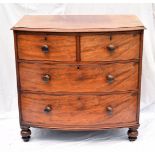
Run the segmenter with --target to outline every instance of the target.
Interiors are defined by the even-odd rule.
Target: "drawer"
[[[138,59],[139,57],[140,39],[140,34],[132,35],[134,34],[116,34],[112,35],[103,35],[85,35],[81,36],[81,60],[84,61],[112,61],[119,60]]]
[[[81,126],[88,126],[88,125],[92,126],[94,125],[97,129],[97,125],[102,125],[102,126],[110,124],[110,125],[122,123],[130,123],[136,121],[137,101],[137,96],[133,96],[132,94],[115,94],[102,96],[92,95],[63,95],[57,96],[53,95],[33,94],[21,94],[21,102],[22,120],[27,123],[31,123],[34,125],[44,125],[52,127],[60,127],[59,125],[73,126],[73,128],[77,128]]]
[[[20,34],[17,36],[18,42],[18,55],[19,59],[32,60],[43,60],[62,61],[75,61],[76,59],[76,40],[75,36],[65,36],[57,35],[59,36],[53,35],[43,35],[35,34],[37,35],[25,34]]]
[[[19,68],[21,87],[22,91],[23,90],[42,91],[45,92],[107,92],[116,91],[133,90],[137,89],[138,85],[138,64],[136,63],[130,62],[132,63],[118,63],[102,65],[95,65],[97,64],[89,65],[81,65],[78,69],[77,65],[71,64],[66,65],[64,64],[60,65],[56,65],[37,63],[36,64],[20,63]]]

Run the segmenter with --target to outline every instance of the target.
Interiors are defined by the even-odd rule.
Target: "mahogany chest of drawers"
[[[138,134],[140,101],[141,71],[142,65],[142,57],[143,35],[144,27],[140,21],[135,16],[123,15],[109,16],[111,15],[81,16],[70,15],[66,16],[25,16],[13,27],[15,43],[16,63],[18,91],[18,101],[20,118],[21,134],[24,141],[28,141],[31,134],[30,127],[36,127],[63,130],[72,130],[76,131],[83,130],[102,130],[114,128],[129,128],[128,133],[128,137],[130,141],[136,140]]]

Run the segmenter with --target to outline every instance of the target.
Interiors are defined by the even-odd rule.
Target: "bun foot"
[[[128,133],[128,137],[129,141],[135,141],[137,139],[138,133],[137,128],[129,128],[127,135]]]
[[[28,137],[22,137],[22,138],[24,142],[28,142],[30,138],[30,136],[26,136]]]
[[[21,131],[21,135],[24,142],[28,142],[30,138],[31,132],[32,131],[28,128],[23,128]]]

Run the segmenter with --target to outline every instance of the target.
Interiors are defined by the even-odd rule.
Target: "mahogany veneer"
[[[137,90],[138,88],[138,64],[134,62],[130,62],[132,63],[123,64],[125,63],[120,63],[100,65],[93,64],[93,65],[80,65],[78,70],[77,65],[73,64],[68,65],[64,64],[59,65],[41,64],[34,64],[20,63],[19,67],[19,71],[21,83],[21,90],[29,90],[45,92],[49,93],[56,92],[107,92],[116,91]],[[108,81],[108,76],[111,76],[110,75],[114,77],[113,81]],[[48,81],[44,81],[44,77],[48,76],[47,75],[51,78]]]
[[[25,16],[13,27],[15,43],[17,73],[18,95],[18,101],[20,117],[21,134],[24,141],[28,141],[31,134],[30,127],[37,127],[64,130],[102,130],[114,128],[129,128],[128,137],[130,141],[136,140],[138,135],[140,100],[141,73],[142,63],[142,57],[143,35],[144,27],[137,17],[128,15],[119,15],[113,16],[108,15],[90,16],[59,16]]]
[[[42,60],[61,61],[76,61],[76,37],[74,36],[64,36],[48,35],[44,35],[38,34],[34,35],[28,34],[30,35],[24,34],[19,34],[17,38],[18,38],[18,48],[20,52],[19,55],[19,59],[32,60]],[[48,52],[45,54],[43,51],[42,53],[42,48],[44,45],[48,46]]]
[[[21,93],[21,107],[23,115],[23,119],[25,123],[36,125],[43,124],[50,128],[52,123],[52,128],[58,128],[62,125],[65,127],[62,129],[73,129],[71,130],[87,128],[85,127],[90,126],[94,129],[102,128],[103,125],[108,125],[113,126],[122,124],[126,124],[126,122],[136,122],[136,116],[135,114],[137,110],[137,96],[131,93],[121,94],[114,94],[113,96],[109,95],[99,95],[101,96],[93,95],[51,95],[35,94],[25,93]],[[44,111],[47,106],[51,107],[51,112],[46,114],[45,115]],[[113,112],[108,111],[108,107],[113,107]],[[49,103],[49,105],[46,104]]]

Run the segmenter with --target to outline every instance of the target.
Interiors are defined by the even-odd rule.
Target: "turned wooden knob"
[[[106,109],[108,114],[111,115],[113,111],[113,108],[110,106],[109,105]]]
[[[51,80],[51,76],[49,74],[45,74],[42,76],[42,80],[45,82],[47,82]]]
[[[114,79],[114,76],[110,74],[109,75],[108,74],[106,78],[108,83],[113,83]]]
[[[50,105],[47,105],[44,110],[45,113],[47,113],[51,112],[52,108]]]
[[[109,52],[114,52],[115,50],[115,46],[113,44],[109,44],[107,47],[107,48]]]
[[[43,45],[42,48],[41,48],[44,53],[48,53],[49,51],[49,49],[48,45]]]

